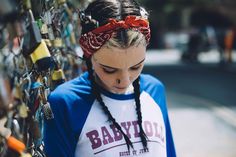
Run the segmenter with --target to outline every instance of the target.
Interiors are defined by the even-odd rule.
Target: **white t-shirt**
[[[130,157],[134,156],[149,157],[175,157],[175,151],[168,117],[165,99],[165,92],[162,83],[155,78],[149,75],[140,75],[140,89],[141,91],[140,98],[142,118],[142,126],[148,138],[148,149],[144,150],[139,134],[139,129],[137,119],[136,107],[134,97],[134,93],[124,94],[117,94],[111,93],[103,89],[101,89],[102,98],[105,104],[122,129],[129,138],[132,143],[134,148],[128,151],[126,143],[123,136],[112,123],[108,121],[108,117],[104,112],[101,106],[91,93],[91,85],[88,79],[88,73],[86,73],[81,76],[58,87],[49,97],[49,101],[55,117],[54,119],[45,121],[44,139],[46,152],[49,157]]]

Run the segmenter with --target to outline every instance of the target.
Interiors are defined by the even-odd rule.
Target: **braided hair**
[[[86,33],[94,29],[107,23],[109,18],[113,18],[118,20],[122,20],[129,15],[133,15],[142,17],[144,16],[143,12],[146,11],[138,5],[138,3],[133,0],[97,0],[89,4],[89,5],[85,11],[80,13],[81,24],[82,28],[82,34]],[[101,96],[99,88],[95,81],[94,72],[92,66],[91,58],[85,58],[85,59],[89,74],[89,78],[91,82],[92,88],[92,92],[101,106],[104,112],[108,116],[108,121],[112,123],[122,134],[126,142],[128,150],[130,150],[130,147],[133,148],[133,145],[128,136],[124,132],[121,127],[116,120],[112,115],[108,108],[105,104]],[[122,29],[116,32],[118,33],[112,38],[107,42],[112,41],[112,46],[123,47],[127,47],[131,46],[140,42],[140,38],[142,39],[145,37],[141,33],[133,32],[134,36],[130,36],[130,30]],[[143,129],[142,125],[142,121],[141,106],[139,96],[140,98],[140,93],[139,76],[133,83],[135,98],[136,106],[136,110],[140,134],[141,141],[145,150],[146,150],[147,146],[147,137]],[[144,15],[147,16],[147,14]]]

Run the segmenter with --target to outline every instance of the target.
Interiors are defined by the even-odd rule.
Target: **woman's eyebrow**
[[[116,69],[120,69],[118,68],[113,67],[105,65],[104,65],[100,63],[98,63],[102,66],[107,68]],[[130,67],[134,67],[142,63],[143,61],[144,63],[145,58],[138,63]]]
[[[138,63],[132,66],[133,67],[138,65],[145,61],[145,58]]]

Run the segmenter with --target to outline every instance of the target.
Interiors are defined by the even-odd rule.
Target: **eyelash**
[[[104,68],[103,67],[103,71],[108,74],[112,74],[116,72],[116,70],[108,70]]]
[[[112,74],[116,72],[118,70],[110,70],[103,68],[103,71],[108,74]],[[142,67],[140,66],[136,67],[131,67],[130,70],[135,71],[140,69]]]
[[[129,68],[134,71],[137,70],[139,70],[141,68],[141,64],[140,66],[134,67]]]

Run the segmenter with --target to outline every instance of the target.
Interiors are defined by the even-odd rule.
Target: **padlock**
[[[54,70],[52,74],[52,80],[55,81],[63,79],[64,81],[65,77],[64,73],[62,69],[58,69],[60,70]]]
[[[27,105],[26,105],[23,101],[21,105],[20,105],[18,109],[19,111],[19,116],[22,118],[27,118],[28,117],[28,113],[29,109]]]
[[[51,11],[49,10],[47,11],[45,11],[44,14],[43,18],[45,23],[48,25],[51,25],[52,23],[52,18]]]
[[[7,138],[7,143],[8,147],[17,152],[21,154],[22,152],[23,154],[23,150],[24,151],[26,147],[24,143],[12,136],[11,136]]]
[[[26,10],[28,10],[32,8],[31,4],[31,0],[23,0],[23,5]]]
[[[36,20],[37,22],[37,24],[40,30],[40,32],[43,24],[44,24],[42,19],[40,18]]]
[[[65,82],[66,81],[65,76],[65,75],[62,69],[57,69],[59,70],[54,70],[51,76],[52,76],[51,80],[52,78],[52,84],[50,88],[52,89],[50,90],[53,90],[59,85]]]
[[[14,85],[13,92],[12,91],[14,99],[16,99],[20,100],[22,97],[22,95],[21,90],[19,85],[16,85],[15,87]]]
[[[36,64],[36,69],[39,71],[43,71],[48,69],[52,67],[53,65],[53,58],[52,60],[51,55],[44,40],[41,40],[41,42],[38,46],[30,56],[34,64]]]
[[[58,5],[62,5],[62,4],[66,3],[66,0],[57,0]]]
[[[55,38],[54,34],[53,29],[49,24],[48,26],[48,37],[50,40],[54,40]]]
[[[47,24],[42,24],[41,29],[40,30],[42,34],[47,34],[48,33],[48,29]]]
[[[53,46],[59,48],[61,48],[63,45],[62,39],[57,37],[57,39],[56,37],[54,41],[53,39]]]
[[[47,58],[51,56],[44,40],[41,40],[41,42],[38,46],[33,52],[33,53],[30,54],[31,60],[32,58],[33,63],[35,63],[39,60],[43,58]]]
[[[36,66],[36,69],[40,72],[46,70],[48,70],[52,65],[52,61],[51,56],[44,40],[42,40],[42,39],[39,28],[36,21],[34,21],[33,17],[32,17],[30,25],[28,27],[28,32],[25,34],[24,39],[22,50],[22,52],[25,57],[30,56],[32,61]]]
[[[20,157],[32,157],[31,154],[27,153],[21,153]]]
[[[47,46],[48,47],[52,47],[52,42],[48,39],[43,39],[45,42]]]
[[[25,57],[30,55],[30,54],[34,52],[34,51],[41,43],[42,39],[39,28],[37,24],[38,23],[34,21],[33,20],[27,28],[27,33],[25,33],[24,38],[23,46],[22,48],[22,52]]]
[[[50,106],[49,102],[45,103],[47,104],[43,104],[42,108],[44,116],[46,119],[47,120],[53,119],[54,117],[54,115]]]
[[[73,45],[77,44],[76,43],[75,34],[74,32],[71,32],[70,36],[70,40]]]

